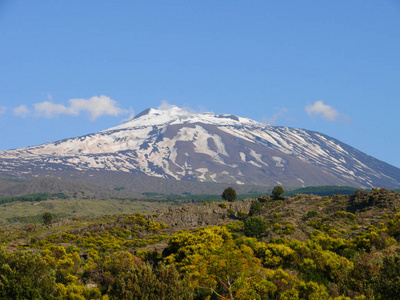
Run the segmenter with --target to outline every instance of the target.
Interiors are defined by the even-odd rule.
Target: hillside
[[[62,299],[76,297],[83,299],[129,299],[134,296],[172,299],[223,299],[227,297],[235,299],[281,299],[290,295],[292,299],[396,299],[398,285],[400,234],[400,194],[384,189],[374,189],[370,192],[358,191],[348,196],[338,194],[331,196],[299,195],[274,199],[270,196],[234,202],[217,202],[163,209],[144,215],[138,213],[115,216],[104,215],[96,218],[67,218],[55,220],[49,225],[30,224],[20,229],[3,227],[0,231],[0,241],[6,248],[0,248],[0,267],[6,271],[9,265],[15,273],[5,272],[2,278],[13,279],[0,286],[0,295],[15,298],[26,296],[26,291],[33,291],[50,299]],[[24,267],[36,269],[35,277],[23,272]],[[230,284],[225,284],[228,275]],[[37,278],[47,278],[38,282]],[[20,289],[21,284],[28,288]]]
[[[153,177],[141,174],[135,174],[122,172],[102,171],[91,171],[76,173],[66,172],[60,173],[61,176],[56,178],[51,176],[20,179],[15,179],[9,178],[5,180],[0,180],[0,197],[22,195],[37,193],[64,193],[71,196],[82,191],[88,196],[99,198],[111,197],[122,198],[145,198],[147,194],[180,195],[220,195],[227,186],[226,184],[207,182],[201,182],[169,179]],[[232,184],[239,194],[248,194],[256,192],[263,193],[269,192],[272,188],[267,186],[244,185]]]
[[[243,185],[269,186],[282,185],[289,187],[302,187],[324,185],[354,186],[360,188],[383,187],[397,189],[400,185],[400,169],[378,160],[352,147],[324,134],[303,129],[267,125],[242,117],[227,114],[217,115],[210,113],[193,113],[178,107],[173,106],[163,110],[148,109],[126,123],[100,132],[30,147],[4,151],[0,151],[0,174],[4,177],[13,177],[20,178],[34,176],[44,177],[49,176],[66,178],[66,173],[75,178],[94,171],[104,171],[127,174],[140,174],[155,178],[173,179],[179,181],[191,181]]]
[[[106,198],[115,197],[126,197],[130,194],[107,189],[97,185],[75,180],[52,178],[36,178],[20,182],[14,182],[0,189],[0,197],[15,196],[32,194],[43,193],[56,194],[61,193],[69,196],[82,197]]]

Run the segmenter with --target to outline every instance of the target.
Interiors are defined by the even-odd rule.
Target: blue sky
[[[131,115],[150,107],[156,108],[164,101],[178,106],[217,113],[229,113],[272,124],[302,128],[322,132],[386,162],[400,167],[400,1],[394,1],[206,1],[37,1],[0,0],[0,150],[29,146],[95,132],[120,124]]]

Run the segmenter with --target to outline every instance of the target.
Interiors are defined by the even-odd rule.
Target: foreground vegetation
[[[50,225],[29,224],[21,228],[4,228],[0,230],[0,299],[337,299],[396,299],[400,291],[400,193],[383,189],[374,189],[370,192],[358,191],[349,196],[342,195],[322,196],[298,194],[292,197],[285,197],[280,193],[247,201],[203,203],[203,211],[215,212],[220,218],[215,226],[192,228],[178,228],[175,218],[182,218],[191,211],[189,206],[175,209],[181,214],[173,214],[170,207],[162,216],[154,213],[144,215],[139,213],[116,216],[106,215],[97,218],[77,217],[55,219]]]

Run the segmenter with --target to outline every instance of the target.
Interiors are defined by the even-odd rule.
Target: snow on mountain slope
[[[240,123],[243,124],[258,124],[258,123],[247,118],[239,117],[232,115],[217,115],[210,113],[192,113],[187,110],[172,105],[169,109],[159,110],[153,109],[151,108],[147,109],[138,115],[133,119],[123,124],[104,131],[111,131],[135,128],[142,126],[172,125],[181,124],[185,124],[201,122],[201,123],[217,125],[236,125]]]
[[[246,118],[229,115],[217,115],[210,113],[195,113],[173,106],[163,110],[147,109],[133,119],[121,125],[96,133],[31,147],[5,151],[0,151],[0,172],[19,176],[47,170],[62,172],[65,168],[80,170],[105,170],[129,172],[138,172],[153,176],[169,178],[242,184],[274,185],[279,184],[294,186],[323,185],[349,185],[362,187],[381,186],[391,188],[400,187],[400,169],[375,159],[351,147],[323,134],[302,129],[265,125]]]

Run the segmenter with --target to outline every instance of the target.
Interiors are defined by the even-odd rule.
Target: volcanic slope
[[[365,188],[373,186],[391,188],[400,187],[400,169],[383,162],[363,153],[352,147],[321,133],[301,129],[267,125],[245,118],[227,114],[217,115],[210,113],[194,113],[175,106],[163,110],[147,109],[128,122],[100,132],[36,146],[4,151],[0,151],[0,175],[19,177],[50,174],[55,177],[63,172],[81,172],[93,170],[103,170],[121,172],[140,173],[152,176],[181,180],[204,181],[231,184],[247,184],[273,186],[278,184],[295,187],[326,185],[347,185]]]

